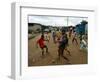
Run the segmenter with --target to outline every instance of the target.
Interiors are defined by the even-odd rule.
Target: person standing
[[[52,31],[52,34],[53,42],[56,43],[56,32],[54,31]]]

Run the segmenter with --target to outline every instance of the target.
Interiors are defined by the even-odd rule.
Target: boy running
[[[37,44],[39,44],[40,49],[41,47],[42,52],[42,56],[44,56],[44,47],[46,49],[46,53],[48,53],[48,48],[46,44],[45,46],[44,40],[45,42],[44,35],[41,35],[41,38],[37,40]]]
[[[77,36],[76,32],[74,30],[73,35],[72,43],[76,42],[77,46],[78,45]]]
[[[68,61],[70,60],[64,56],[64,51],[66,48],[67,45],[68,47],[68,38],[66,32],[65,34],[65,30],[63,30],[62,33],[61,39],[59,41],[58,54],[60,60],[60,56],[61,56]],[[67,48],[66,52],[67,50],[70,55],[70,53],[68,49]]]

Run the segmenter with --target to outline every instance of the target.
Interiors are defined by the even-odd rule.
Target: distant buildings
[[[81,22],[75,26],[49,26],[51,25],[48,26],[37,23],[28,23],[28,33],[30,34],[34,33],[32,34],[37,33],[41,33],[54,31],[58,31],[64,29],[65,31],[69,31],[72,27],[72,30],[74,30],[78,33],[76,34],[86,34],[88,30],[88,22],[84,20],[83,21],[79,21]]]
[[[88,22],[86,21],[82,21],[81,23],[76,25],[76,32],[79,34],[83,34],[81,35],[87,34],[88,28]]]
[[[36,32],[41,30],[42,25],[40,24],[32,23],[28,23],[28,33]]]

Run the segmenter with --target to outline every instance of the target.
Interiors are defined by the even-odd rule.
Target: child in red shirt
[[[48,53],[48,49],[47,45],[44,44],[45,39],[44,41],[44,35],[41,35],[41,38],[37,40],[37,44],[39,44],[39,45],[42,50],[42,56],[44,56],[44,48],[46,48],[46,53]]]

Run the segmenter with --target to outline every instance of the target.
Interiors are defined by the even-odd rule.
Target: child
[[[52,31],[52,34],[53,42],[56,43],[56,32],[54,31]]]
[[[66,35],[67,41],[65,49],[66,52],[67,50],[68,55],[72,56],[71,55],[69,49],[68,51],[68,46],[69,46],[67,34]]]
[[[42,56],[44,56],[44,47],[46,49],[46,53],[48,53],[48,48],[46,44],[45,46],[44,40],[45,42],[44,37],[44,35],[41,35],[41,38],[37,40],[37,44],[39,44],[40,49],[41,47],[42,52]]]
[[[46,41],[50,42],[48,41],[50,41],[50,36],[48,32],[46,32],[44,36]]]
[[[72,26],[69,30],[69,38],[71,38],[72,32],[73,31]]]
[[[72,43],[76,42],[77,46],[78,45],[77,36],[76,32],[74,30],[73,35]]]
[[[60,40],[62,33],[61,35],[61,31],[56,31],[56,34],[57,40]]]
[[[85,49],[87,50],[87,44],[85,40],[85,36],[83,34],[82,39],[80,43],[80,50]]]
[[[70,60],[64,56],[64,51],[66,46],[68,46],[68,40],[67,36],[65,32],[65,30],[63,30],[62,33],[61,39],[59,40],[58,53],[59,58],[60,60],[60,56],[61,56],[68,61]],[[65,50],[69,52],[67,53],[71,53],[67,50],[69,49]]]

